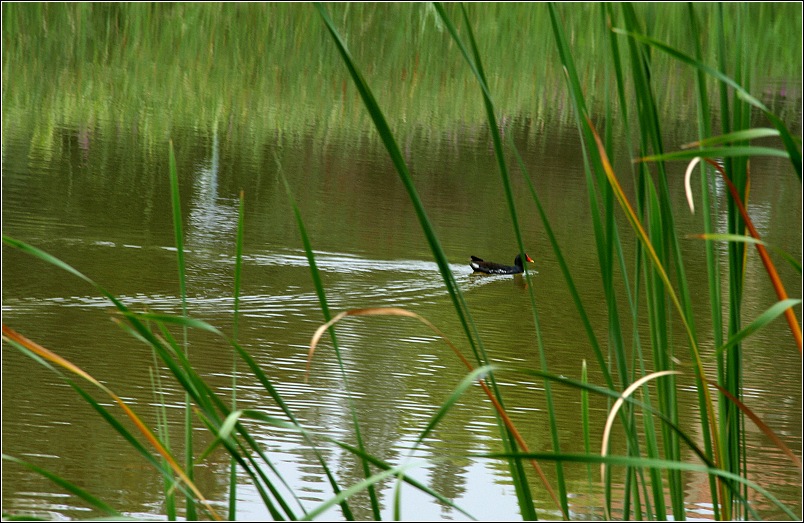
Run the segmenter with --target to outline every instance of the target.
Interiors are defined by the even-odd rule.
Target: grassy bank
[[[314,126],[321,134],[359,131],[368,124],[357,93],[330,46],[324,45],[327,37],[311,6],[290,4],[34,4],[3,4],[3,126],[30,125],[45,134],[54,126],[107,130],[134,129],[152,143],[162,143],[175,125],[205,130],[216,128],[263,138],[278,132],[297,134]],[[330,9],[352,51],[385,107],[392,129],[402,136],[418,128],[437,135],[484,122],[484,112],[476,104],[474,80],[465,67],[441,57],[455,47],[434,9],[428,4],[334,4]],[[517,117],[572,123],[573,115],[551,33],[546,4],[475,4],[469,11],[469,21],[476,27],[479,50],[487,60],[487,79],[501,120]],[[784,83],[801,77],[801,19],[796,4],[757,4],[740,8],[734,4],[724,5],[721,20],[714,4],[695,4],[705,63],[715,63],[717,46],[708,41],[722,23],[727,34],[737,34],[745,69],[752,77],[768,84],[768,96],[797,89]],[[609,73],[601,54],[604,31],[593,5],[580,4],[561,15],[576,54],[581,84],[593,113],[602,115],[608,103],[616,108],[620,100],[603,97],[597,88]],[[693,49],[684,4],[636,4],[635,9],[652,36],[689,54]],[[661,110],[671,109],[682,118],[694,118],[694,107],[690,105],[694,75],[658,52],[651,65],[668,83],[656,96]],[[458,6],[446,5],[444,9],[454,17]]]

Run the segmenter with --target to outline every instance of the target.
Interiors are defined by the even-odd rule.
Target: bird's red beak
[[[532,259],[526,254],[526,261],[529,262],[534,263],[534,260]]]

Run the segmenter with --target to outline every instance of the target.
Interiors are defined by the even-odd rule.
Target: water
[[[306,379],[309,339],[323,320],[297,230],[276,172],[278,164],[251,163],[224,134],[183,132],[174,137],[179,159],[191,314],[231,333],[234,248],[239,188],[244,188],[246,213],[240,341],[257,360],[299,418],[308,427],[344,441],[354,441],[347,407],[354,402],[369,451],[391,463],[404,462],[417,435],[466,373],[458,360],[435,334],[413,319],[386,317],[345,319],[336,327],[347,371],[348,391],[326,336],[317,349]],[[137,160],[137,137],[128,137],[126,159],[116,157],[117,138],[90,131],[91,141],[81,142],[81,129],[61,128],[57,140],[64,148],[40,162],[24,139],[7,141],[3,167],[3,232],[57,255],[136,308],[176,313],[181,311],[167,185],[165,153]],[[402,307],[428,318],[462,349],[466,348],[444,287],[404,191],[381,149],[369,143],[319,147],[284,146],[279,163],[300,203],[332,311],[363,307]],[[410,159],[416,183],[493,361],[525,368],[539,368],[532,319],[524,281],[514,277],[477,277],[467,265],[470,253],[509,264],[516,250],[489,144],[458,142],[453,148],[421,140],[410,145]],[[131,516],[161,515],[160,481],[150,468],[54,374],[5,346],[3,352],[3,452],[34,462],[81,485]],[[179,408],[184,397],[161,369],[163,394],[156,398],[151,383],[152,355],[110,321],[112,306],[85,283],[4,246],[3,255],[3,322],[64,356],[110,386],[145,418],[153,422],[157,399]],[[422,464],[411,472],[479,519],[516,519],[519,513],[504,464],[461,456],[466,453],[500,451],[494,417],[488,401],[475,386],[414,454]],[[586,197],[571,133],[551,133],[565,138],[545,152],[532,145],[523,150],[596,328],[607,320],[593,305],[599,294]],[[590,382],[602,380],[537,215],[517,174],[514,178],[526,247],[535,260],[534,284],[550,371],[579,379],[582,360],[590,363]],[[746,400],[796,451],[800,453],[800,390],[798,358],[781,321],[746,343]],[[787,173],[774,174],[772,163],[753,187],[752,214],[766,240],[800,257],[800,229],[779,223],[801,223],[796,181]],[[258,427],[255,431],[279,470],[309,508],[331,496],[318,465],[295,434]],[[46,517],[82,518],[92,513],[36,475],[9,464],[3,467],[3,507],[8,513],[33,511]],[[542,382],[509,372],[499,378],[513,418],[534,451],[551,448]],[[780,492],[783,500],[797,506],[797,472],[759,431],[748,430],[750,460],[762,463],[751,478]],[[231,385],[232,353],[212,336],[191,334],[190,356],[199,371],[226,397]],[[562,449],[583,452],[578,391],[554,386]],[[464,515],[405,486],[403,517],[414,519],[467,519]],[[599,485],[588,484],[586,467],[568,467],[569,489],[577,494],[576,517],[599,515]],[[222,502],[226,497],[226,456],[218,451],[198,467],[198,483],[209,498]],[[241,362],[237,368],[239,406],[280,413]],[[747,277],[746,317],[753,317],[774,299],[757,261]],[[352,458],[332,445],[323,446],[347,486],[362,477]],[[266,518],[265,509],[242,477],[241,519]],[[683,410],[695,411],[695,396],[689,367],[679,395]],[[691,511],[708,498],[708,486],[691,478],[689,496]],[[599,435],[605,418],[605,402],[593,397],[593,435]],[[690,240],[691,282],[702,279],[699,248]],[[393,481],[380,484],[384,516],[391,516]],[[791,296],[800,295],[800,282],[780,263]],[[700,231],[695,219],[679,211],[679,228]],[[370,518],[366,497],[356,497],[356,516]],[[180,441],[181,416],[171,416],[172,441]],[[540,510],[557,515],[542,491]],[[554,467],[544,464],[548,478],[554,479]],[[199,449],[209,437],[199,430]]]

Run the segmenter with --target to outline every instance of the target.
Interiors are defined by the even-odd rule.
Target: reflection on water
[[[263,368],[298,417],[309,428],[350,443],[355,440],[347,409],[354,404],[369,452],[393,464],[413,460],[421,463],[409,472],[481,520],[517,519],[516,499],[503,462],[466,458],[467,454],[500,451],[494,411],[475,386],[410,456],[416,437],[466,374],[448,346],[425,326],[409,318],[347,318],[335,327],[346,371],[344,377],[327,340],[321,343],[306,374],[310,336],[324,320],[286,196],[276,175],[275,150],[299,202],[332,311],[382,306],[405,307],[429,319],[463,350],[468,346],[404,191],[389,168],[383,151],[372,146],[346,143],[311,148],[310,141],[262,144],[267,162],[238,147],[223,131],[206,135],[188,131],[175,134],[184,214],[190,314],[232,332],[234,249],[239,189],[245,189],[246,228],[239,340]],[[180,305],[164,151],[151,160],[123,161],[140,149],[136,137],[63,129],[64,155],[32,156],[24,139],[9,138],[3,158],[3,233],[46,249],[92,277],[133,308],[179,313]],[[530,302],[523,277],[473,275],[468,263],[470,253],[488,253],[489,258],[508,259],[516,250],[503,195],[488,146],[472,142],[449,145],[414,139],[408,144],[415,181],[493,362],[539,368]],[[69,479],[82,478],[82,486],[135,518],[163,514],[159,478],[53,374],[3,346],[3,452],[31,460]],[[3,322],[67,357],[109,385],[152,423],[155,403],[180,408],[184,396],[163,370],[161,394],[154,395],[150,371],[154,361],[146,348],[109,322],[110,304],[82,282],[3,247]],[[596,329],[605,327],[597,265],[574,134],[553,131],[549,151],[516,136],[523,129],[508,121],[506,129],[520,145]],[[558,266],[520,179],[513,179],[526,245],[536,261],[531,274],[551,372],[578,379],[582,362],[594,360]],[[801,450],[800,360],[788,347],[785,325],[773,325],[746,343],[746,400],[798,454]],[[800,188],[781,164],[769,163],[752,189],[752,214],[767,240],[801,258],[801,230],[784,224],[801,223]],[[309,509],[332,495],[315,458],[295,433],[257,426],[253,430],[274,464]],[[210,383],[228,398],[232,373],[237,372],[239,407],[281,413],[243,365],[233,371],[231,351],[212,336],[191,332],[190,357]],[[3,511],[29,511],[51,518],[94,516],[38,476],[4,465]],[[534,451],[551,448],[542,382],[522,375],[502,374],[499,382],[514,420]],[[799,475],[759,431],[749,431],[747,438],[751,462],[762,463],[751,476],[799,511]],[[554,387],[563,451],[583,452],[579,394],[572,389]],[[581,466],[566,468],[576,518],[600,517],[600,488]],[[468,519],[405,485],[402,490],[405,519]],[[197,470],[201,490],[218,503],[225,502],[228,458],[215,452]],[[774,299],[759,266],[750,263],[745,318],[753,318]],[[336,446],[322,442],[323,453],[347,487],[363,476],[353,458]],[[691,475],[687,491],[691,517],[711,517],[706,479]],[[242,476],[240,519],[262,519],[266,510]],[[691,375],[679,379],[681,409],[693,414],[697,400]],[[705,282],[696,245],[686,244],[693,288]],[[592,435],[599,438],[607,410],[606,403],[592,397]],[[392,517],[393,480],[379,485],[384,517]],[[559,516],[534,478],[534,490],[542,517]],[[791,269],[779,267],[792,295],[800,295],[800,279]],[[366,497],[358,496],[353,507],[359,519],[371,518]],[[679,213],[679,228],[699,232],[698,218]],[[181,441],[181,415],[174,416],[170,426],[172,441]],[[763,498],[756,497],[759,513],[776,514]],[[695,431],[692,414],[682,417],[686,429]],[[590,382],[602,383],[600,373],[590,366]],[[549,481],[555,481],[555,468],[545,466]],[[199,430],[199,448],[210,442]],[[333,510],[325,518],[342,517]]]

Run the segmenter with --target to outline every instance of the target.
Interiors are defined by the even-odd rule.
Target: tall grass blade
[[[278,172],[285,187],[288,199],[292,207],[298,230],[300,234],[310,270],[311,276],[325,320],[329,320],[331,315],[328,305],[325,290],[320,275],[310,241],[299,210],[294,198],[290,187],[281,169],[278,158],[275,158],[279,167]],[[334,331],[331,331],[331,338],[349,401],[349,407],[358,447],[362,452],[365,448],[356,409],[350,391],[346,369],[340,352]],[[380,512],[379,501],[373,484],[369,484],[367,487],[373,514],[375,519],[380,520]],[[345,498],[341,507],[347,519],[353,519],[351,511]],[[367,460],[361,460],[364,477],[368,478],[371,473]],[[340,488],[335,481],[334,476],[330,476],[330,482],[337,496],[340,492]]]
[[[242,275],[242,265],[244,222],[244,192],[242,189],[239,194],[238,221],[235,245],[234,298],[233,330],[232,339],[237,343],[239,330],[240,294]],[[230,462],[228,519],[235,520],[237,511],[237,462],[233,456]],[[232,371],[232,411],[237,411],[237,354],[233,352]]]
[[[789,159],[789,152],[769,147],[755,146],[742,146],[716,147],[712,147],[702,147],[698,149],[690,150],[685,150],[648,156],[638,159],[641,161],[673,161],[690,160],[697,157],[714,158],[726,158],[739,157],[762,156],[779,157]]]
[[[169,146],[169,174],[171,194],[171,203],[178,269],[180,299],[182,306],[182,315],[187,317],[186,270],[184,252],[183,232],[178,177],[173,143],[170,139]],[[185,420],[184,433],[185,467],[189,476],[192,480],[194,467],[193,448],[193,435],[192,412],[190,398],[186,394],[185,399]],[[186,516],[188,520],[196,520],[197,516],[193,503],[187,498],[186,507]],[[186,327],[184,333],[184,349],[186,355],[188,350]]]
[[[440,3],[435,3],[436,10],[459,48],[474,74],[481,88],[488,123],[491,134],[504,192],[520,254],[524,254],[525,250],[510,181],[510,177],[503,149],[502,141],[491,95],[486,79],[482,61],[465,6],[461,3],[461,10],[471,53],[471,58],[454,26]],[[535,326],[541,366],[543,370],[547,370],[546,356],[540,333],[540,325],[533,288],[528,269],[525,267],[525,276],[528,282],[528,289]],[[551,431],[552,443],[556,451],[560,453],[560,445],[550,382],[544,381],[545,394]],[[569,509],[563,467],[557,462],[556,471],[559,493],[558,503],[565,519],[569,519]],[[524,476],[520,474],[523,484],[520,490],[527,490]],[[523,502],[529,504],[529,499],[523,498]]]
[[[622,274],[627,283],[627,274],[624,259],[614,220],[613,208],[614,194],[608,187],[599,156],[590,146],[590,154],[582,147],[586,183],[590,206],[599,267],[604,291],[608,316],[609,342],[613,351],[614,361],[623,389],[629,385],[630,377],[618,312],[618,298],[613,285],[614,281],[612,277],[616,270],[614,259],[615,252],[619,261]],[[577,116],[576,123],[582,140],[589,144],[594,143],[594,139],[586,124],[588,114],[578,75],[556,7],[551,2],[548,6],[554,36],[570,94],[569,99]],[[624,413],[623,421],[627,436],[629,454],[639,455],[639,440],[636,436],[633,414]],[[628,518],[631,504],[631,491],[628,487],[634,473],[629,469],[626,473],[626,486],[623,504],[624,518]],[[616,40],[609,38],[611,53],[614,57],[616,77],[619,83],[623,80]],[[651,435],[651,420],[647,419],[646,426],[648,451],[653,453],[656,446]],[[639,324],[634,299],[629,292],[628,297],[632,312],[632,321],[635,326]],[[605,482],[605,504],[610,511],[611,497],[611,482]],[[639,350],[638,332],[635,328],[633,337],[635,348]],[[624,87],[618,83],[619,96],[624,99]],[[607,375],[609,363],[601,363],[601,368]],[[640,251],[637,249],[637,268],[640,268]],[[615,16],[613,9],[608,8],[609,17]],[[646,504],[646,510],[651,514],[653,509]],[[597,200],[603,199],[602,210]],[[592,166],[597,174],[596,179],[592,173]],[[636,509],[642,511],[637,502]],[[598,186],[603,195],[598,194]],[[628,128],[627,118],[624,125]],[[639,296],[634,291],[633,296]]]
[[[479,364],[486,364],[488,361],[482,341],[466,304],[449,267],[449,263],[421,201],[399,147],[379,105],[367,83],[358,69],[343,40],[334,25],[325,7],[317,2],[316,7],[344,62],[367,110],[413,205],[416,215],[432,253],[470,346]],[[493,382],[493,375],[489,378]]]
[[[167,410],[164,398],[165,389],[162,385],[160,373],[154,370],[159,368],[157,356],[156,352],[152,350],[153,365],[149,370],[152,392],[154,396],[153,404],[158,405],[156,417],[156,431],[167,448],[170,448],[170,442]],[[169,521],[177,521],[177,513],[175,489],[176,480],[165,474],[163,480],[163,487],[165,499],[165,505],[166,519]],[[162,464],[165,469],[169,469],[169,465],[164,459]]]
[[[367,83],[358,69],[323,4],[316,3],[316,7],[340,54],[371,118],[408,194],[431,250],[470,346],[479,365],[486,365],[489,361],[473,320],[450,269],[446,256],[436,236],[414,184],[404,159],[385,118]],[[520,464],[512,462],[514,482],[523,515],[527,520],[536,518],[529,489],[523,487],[526,483],[526,479]],[[493,374],[489,374],[488,378],[497,400],[501,399]],[[512,445],[512,437],[503,431],[503,441],[505,445]]]
[[[700,140],[686,144],[682,144],[679,148],[684,149],[700,147],[705,147],[755,139],[773,137],[779,137],[780,133],[777,129],[765,128],[751,128],[732,132],[727,134],[716,136],[710,136],[706,134]]]
[[[589,341],[597,360],[600,369],[607,386],[613,390],[614,386],[605,356],[593,328],[588,314],[584,306],[568,265],[543,206],[528,172],[527,168],[516,147],[512,145],[511,149],[517,161],[524,178],[528,185],[529,190],[536,207],[560,269],[565,280]]]

